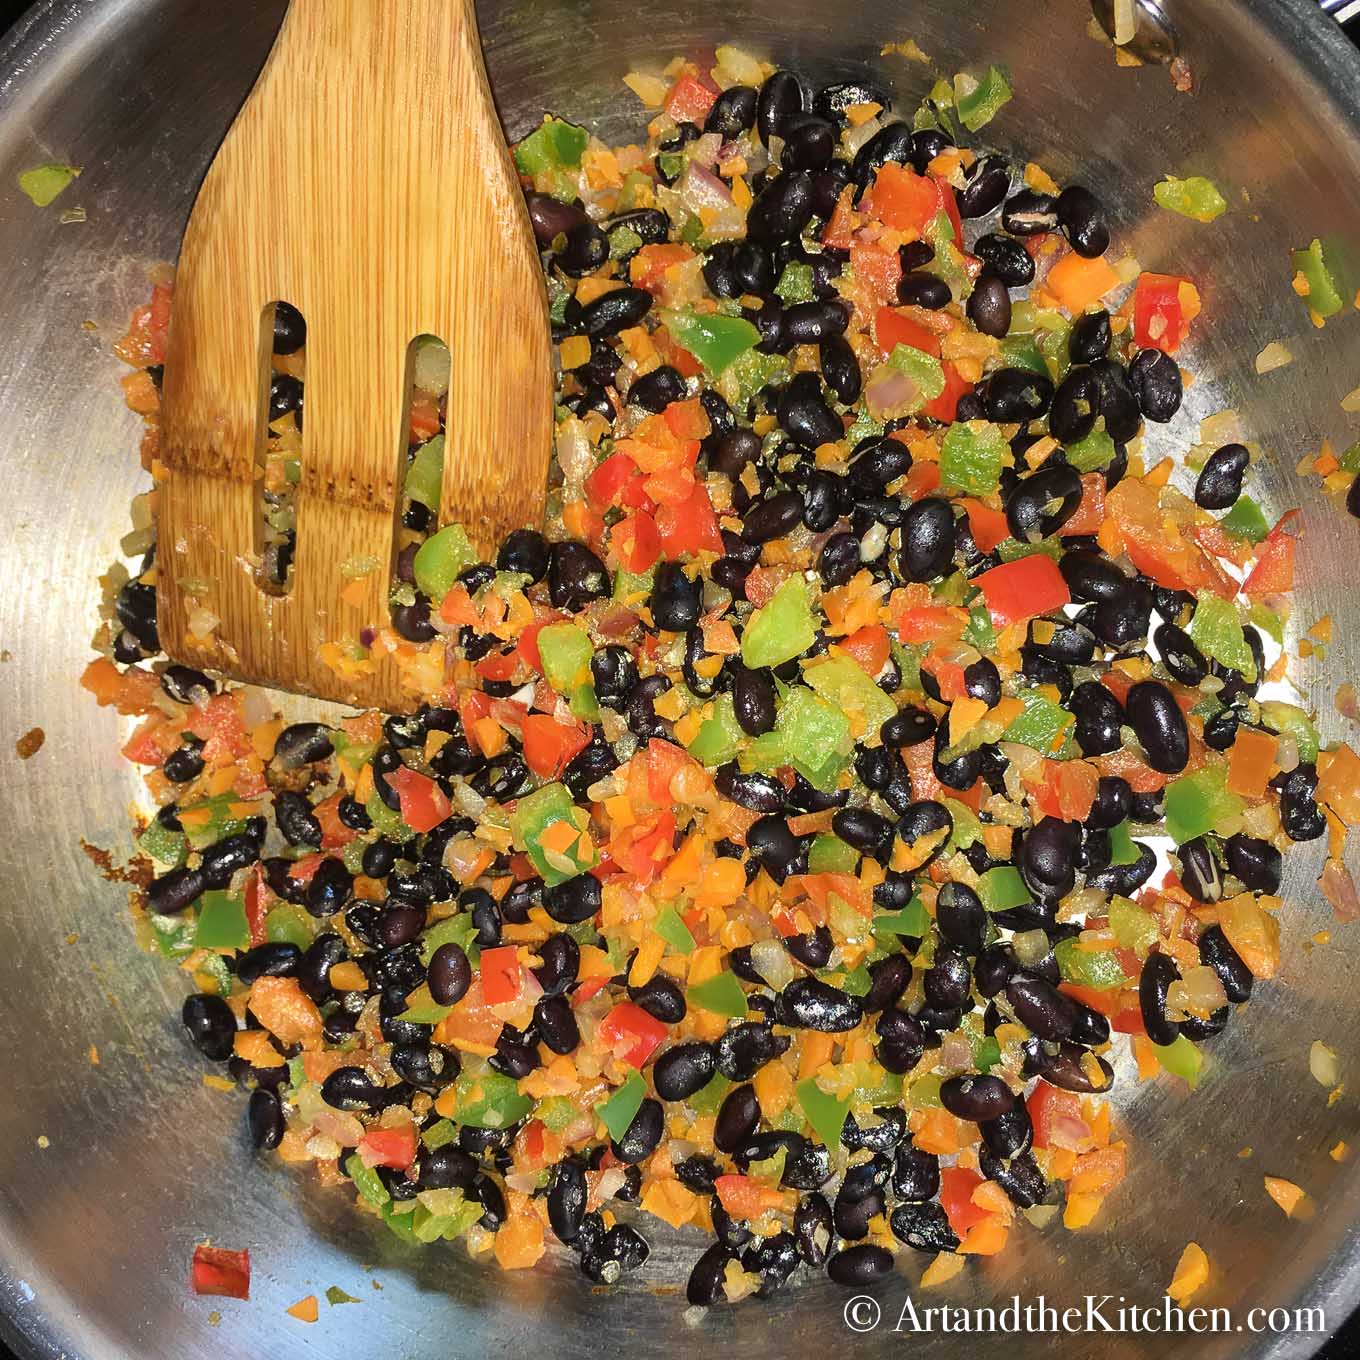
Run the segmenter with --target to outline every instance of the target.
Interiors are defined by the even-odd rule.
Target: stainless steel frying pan
[[[120,408],[110,347],[152,264],[173,257],[196,182],[264,58],[281,13],[281,0],[45,0],[0,48],[0,450],[7,532],[0,536],[0,1258],[1,1329],[24,1356],[209,1358],[656,1355],[700,1349],[750,1360],[794,1348],[839,1354],[961,1356],[991,1345],[1007,1357],[1305,1356],[1321,1341],[1292,1327],[1280,1334],[978,1338],[894,1335],[888,1328],[920,1276],[916,1260],[880,1296],[889,1321],[871,1335],[846,1330],[842,1296],[823,1281],[686,1326],[673,1291],[700,1247],[663,1238],[642,1278],[598,1296],[565,1264],[511,1277],[470,1265],[455,1247],[410,1254],[380,1226],[244,1147],[241,1099],[206,1089],[176,1023],[182,978],[134,948],[122,889],[103,881],[78,838],[124,853],[133,780],[115,755],[115,722],[75,688],[94,621],[95,579],[115,551],[138,475],[135,422]],[[1194,74],[1194,93],[1177,94],[1164,69],[1123,70],[1088,35],[1084,0],[781,0],[685,0],[507,0],[481,7],[492,82],[512,135],[559,109],[621,136],[643,121],[618,78],[631,67],[728,39],[827,79],[872,67],[913,105],[929,82],[925,69],[878,51],[910,35],[948,72],[993,58],[1011,67],[1018,96],[990,132],[1062,177],[1079,172],[1112,206],[1117,241],[1145,264],[1193,274],[1206,300],[1190,362],[1202,376],[1159,444],[1184,451],[1205,414],[1233,404],[1270,456],[1263,491],[1272,508],[1305,504],[1300,621],[1331,611],[1341,641],[1302,671],[1327,738],[1342,735],[1329,695],[1355,669],[1360,531],[1291,471],[1326,435],[1343,448],[1358,431],[1338,403],[1360,380],[1360,316],[1347,315],[1315,333],[1291,288],[1287,249],[1331,232],[1360,238],[1360,63],[1330,21],[1304,0],[1160,0]],[[1338,927],[1314,887],[1321,850],[1315,843],[1290,862],[1282,974],[1213,1046],[1214,1071],[1194,1097],[1166,1082],[1128,1089],[1123,1114],[1135,1145],[1132,1172],[1091,1231],[1017,1234],[1019,1249],[975,1266],[931,1302],[1046,1297],[1061,1306],[1104,1293],[1155,1306],[1188,1238],[1208,1249],[1215,1274],[1200,1302],[1236,1309],[1319,1307],[1334,1327],[1360,1298],[1360,1177],[1326,1153],[1341,1138],[1360,1146],[1356,1094],[1330,1107],[1306,1068],[1309,1042],[1320,1037],[1340,1051],[1351,1092],[1360,1092],[1360,926]],[[254,1251],[255,1285],[250,1304],[192,1299],[185,1283],[192,1244],[205,1238]],[[1210,174],[1230,197],[1232,214],[1207,227],[1154,211],[1150,188],[1165,172]],[[57,209],[37,210],[15,189],[15,172],[57,158],[86,167]],[[1262,1191],[1262,1174],[1284,1175],[1308,1188],[1317,1208],[1310,1222],[1287,1221]],[[357,1297],[307,1327],[285,1316],[286,1305],[335,1284]],[[1293,366],[1258,379],[1254,357],[1272,339],[1295,353]],[[42,751],[21,763],[11,744],[35,724],[47,732]],[[85,224],[60,224],[60,207],[85,206]]]

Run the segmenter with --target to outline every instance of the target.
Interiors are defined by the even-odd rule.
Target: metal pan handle
[[[1180,39],[1175,26],[1168,16],[1166,0],[1132,0],[1134,33],[1122,46],[1144,61],[1166,64],[1179,55]],[[1318,6],[1344,29],[1354,21],[1360,21],[1360,0],[1317,0]],[[1115,0],[1092,0],[1093,13],[1105,32],[1113,39],[1116,25]],[[1360,43],[1360,22],[1347,33]]]

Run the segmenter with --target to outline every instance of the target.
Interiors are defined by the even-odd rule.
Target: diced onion
[[[1342,409],[1349,413],[1360,412],[1360,386],[1350,392],[1342,399],[1341,404]]]
[[[413,369],[413,385],[419,390],[442,396],[448,391],[451,365],[450,353],[444,343],[435,337],[421,337],[417,344]]]
[[[1136,22],[1134,8],[1134,0],[1114,0],[1113,9],[1113,41],[1116,46],[1127,45],[1136,35]]]
[[[775,991],[782,991],[786,985],[794,979],[798,972],[787,950],[778,940],[759,940],[751,946],[750,954],[752,966]]]
[[[1339,1059],[1336,1051],[1320,1041],[1313,1041],[1309,1051],[1309,1072],[1319,1084],[1330,1090],[1338,1084],[1340,1077]]]
[[[881,117],[875,117],[857,127],[848,128],[842,135],[843,144],[848,152],[852,157],[886,125]]]
[[[1337,919],[1344,923],[1360,918],[1360,897],[1357,893],[1356,886],[1351,875],[1344,865],[1335,860],[1329,860],[1318,881],[1324,896],[1332,907]]]
[[[1255,362],[1256,372],[1261,375],[1286,366],[1293,362],[1293,354],[1281,342],[1273,341],[1266,345],[1258,355]]]
[[[1050,947],[1047,935],[1043,930],[1032,930],[1018,933],[1014,937],[1012,943],[1016,957],[1023,966],[1031,967],[1039,963],[1047,956]]]

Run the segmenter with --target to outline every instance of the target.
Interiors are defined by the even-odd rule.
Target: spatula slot
[[[408,348],[406,361],[407,425],[409,441],[401,471],[398,524],[393,544],[393,618],[399,632],[410,615],[415,587],[414,560],[420,545],[440,527],[439,512],[445,452],[445,425],[450,377],[450,353],[442,338],[427,334],[415,337]],[[414,607],[420,612],[421,604],[417,601]]]
[[[301,311],[286,301],[278,300],[265,306],[261,327],[262,364],[260,438],[258,446],[259,475],[256,480],[255,549],[260,565],[258,579],[262,590],[279,597],[290,593],[296,549],[296,501],[302,472],[307,324]]]

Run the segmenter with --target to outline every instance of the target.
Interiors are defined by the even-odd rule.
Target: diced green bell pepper
[[[621,568],[615,572],[611,599],[616,602],[636,603],[649,598],[654,586],[655,568],[639,575]]]
[[[940,211],[926,230],[926,237],[935,248],[935,258],[926,269],[941,278],[949,285],[952,299],[957,303],[963,303],[971,293],[974,285],[963,255],[953,241],[953,225],[947,213]]]
[[[612,1139],[617,1142],[626,1132],[640,1108],[646,1092],[646,1083],[640,1072],[633,1070],[621,1086],[614,1090],[607,1099],[594,1107],[596,1113],[605,1125]]]
[[[1241,617],[1235,604],[1209,591],[1199,592],[1197,605],[1189,627],[1189,636],[1202,653],[1241,673],[1249,683],[1257,678],[1255,660],[1244,634]]]
[[[1205,768],[1173,781],[1166,786],[1163,806],[1166,831],[1178,845],[1212,830],[1219,823],[1240,813],[1244,805],[1241,798],[1227,790],[1225,786],[1227,767],[1219,765]]]
[[[194,945],[196,922],[192,915],[168,916],[152,914],[147,918],[156,946],[162,957],[169,959],[180,959],[192,952]]]
[[[852,746],[851,725],[846,715],[809,689],[801,685],[793,687],[778,709],[775,730],[786,758],[818,788],[827,788],[832,784],[848,759]]]
[[[247,826],[247,818],[238,814],[233,809],[239,809],[243,801],[238,795],[224,792],[181,808],[180,815],[190,849],[202,850],[227,837],[242,833]],[[206,818],[200,815],[206,811]]]
[[[896,704],[855,661],[847,656],[837,656],[816,662],[803,671],[803,681],[820,696],[849,717],[859,731],[875,731],[898,711]]]
[[[46,208],[81,174],[80,168],[60,163],[50,163],[20,172],[17,177],[19,187],[38,208]]]
[[[514,147],[515,164],[521,174],[532,177],[551,171],[579,168],[589,140],[587,129],[562,120],[550,117]]]
[[[845,438],[849,447],[854,448],[862,439],[879,437],[884,433],[885,425],[871,416],[861,400],[853,420],[846,432]]]
[[[820,833],[814,839],[808,852],[808,871],[813,874],[826,873],[853,874],[861,853],[832,833]]]
[[[456,583],[460,572],[477,561],[477,555],[463,527],[457,524],[444,527],[425,541],[416,553],[413,566],[417,586],[436,606]]]
[[[921,939],[929,932],[931,921],[919,896],[913,896],[907,905],[898,912],[876,914],[872,920],[872,929],[875,936]]]
[[[1192,176],[1183,180],[1169,175],[1154,186],[1154,198],[1158,205],[1167,210],[1202,223],[1212,222],[1227,211],[1227,203],[1215,185],[1204,176]]]
[[[406,472],[404,490],[407,497],[433,511],[438,509],[441,499],[445,438],[444,434],[438,434],[419,446]]]
[[[716,1115],[725,1097],[732,1085],[731,1080],[716,1071],[707,1084],[689,1098],[689,1104],[696,1113],[702,1116]]]
[[[680,953],[689,954],[697,947],[694,937],[674,906],[669,904],[659,911],[653,923],[653,930],[673,949]]]
[[[1300,763],[1312,764],[1316,762],[1320,748],[1320,740],[1316,727],[1303,709],[1295,705],[1276,700],[1267,700],[1260,704],[1262,722],[1270,730],[1280,735],[1289,735],[1295,738]]]
[[[1011,538],[1003,540],[997,547],[996,551],[1003,562],[1011,562],[1027,556],[1038,554],[1048,555],[1056,561],[1062,554],[1062,541],[1056,537],[1049,537],[1034,543],[1023,543]]]
[[[401,1240],[410,1245],[421,1245],[414,1233],[413,1226],[416,1207],[410,1201],[396,1202],[390,1201],[381,1206],[380,1215],[387,1227]]]
[[[1304,300],[1309,309],[1325,319],[1340,312],[1345,304],[1339,285],[1336,261],[1331,259],[1323,242],[1316,238],[1305,249],[1292,251],[1292,261],[1296,274],[1302,275],[1308,290]]]
[[[449,1144],[457,1141],[458,1135],[457,1128],[451,1120],[441,1118],[421,1132],[421,1142],[425,1148],[432,1151]]]
[[[841,1100],[823,1091],[818,1087],[815,1078],[810,1077],[796,1083],[795,1094],[808,1122],[828,1149],[834,1150],[839,1148],[841,1134],[850,1108],[850,1100]]]
[[[1108,916],[1109,926],[1119,945],[1143,956],[1156,941],[1159,933],[1157,920],[1152,914],[1127,897],[1116,895],[1111,898]]]
[[[752,348],[742,353],[725,368],[714,384],[719,392],[734,410],[745,410],[754,396],[766,385],[784,380],[789,373],[789,362],[785,356],[763,354]]]
[[[888,366],[906,375],[918,390],[919,395],[913,406],[914,410],[939,397],[945,389],[945,379],[942,365],[939,359],[916,348],[899,343],[894,348],[887,361]]]
[[[812,265],[798,261],[793,261],[786,265],[781,273],[775,288],[776,295],[787,305],[792,305],[812,301],[815,297]]]
[[[503,1129],[515,1124],[533,1108],[533,1100],[519,1093],[516,1080],[486,1068],[476,1072],[465,1069],[457,1079],[455,1122],[491,1129]]]
[[[1247,613],[1248,621],[1271,636],[1278,643],[1283,643],[1284,629],[1284,622],[1280,614],[1258,601],[1253,601],[1249,607]]]
[[[961,639],[966,643],[986,655],[991,652],[996,645],[995,632],[989,612],[984,605],[974,605],[969,612],[969,621]]]
[[[1024,705],[1024,711],[1011,722],[1004,732],[1004,740],[1027,746],[1047,756],[1053,756],[1061,746],[1068,728],[1075,720],[1072,714],[1037,690],[1026,688],[1017,696]]]
[[[159,864],[170,868],[181,867],[187,859],[188,843],[185,832],[168,827],[158,819],[153,819],[137,839],[137,846],[140,852]]]
[[[745,734],[736,720],[732,695],[723,694],[715,701],[712,714],[702,722],[698,731],[688,747],[689,754],[706,767],[716,767],[734,759],[738,753]]]
[[[313,942],[314,934],[311,924],[312,918],[302,908],[290,903],[281,903],[270,909],[265,918],[265,932],[267,943],[292,943],[305,951]]]
[[[1270,527],[1260,506],[1250,496],[1242,495],[1227,514],[1220,519],[1219,524],[1224,531],[1253,543],[1261,542],[1268,534]]]
[[[578,1108],[568,1096],[552,1096],[540,1101],[534,1111],[534,1117],[540,1120],[552,1132],[562,1133],[578,1117]]]
[[[626,225],[620,225],[608,233],[610,259],[617,261],[624,260],[641,248],[643,241],[639,234]]]
[[[399,812],[388,808],[375,791],[365,803],[365,809],[376,831],[384,838],[405,844],[416,835],[415,831],[403,820]]]
[[[365,1166],[357,1151],[346,1158],[345,1167],[346,1171],[361,1196],[371,1204],[380,1208],[389,1202],[391,1197],[376,1170]]]
[[[710,978],[689,988],[686,993],[689,1003],[716,1014],[741,1019],[747,1014],[747,1001],[739,980],[729,971],[725,970]]]
[[[677,309],[663,309],[659,316],[673,340],[692,355],[707,371],[711,377],[717,378],[736,360],[760,343],[760,333],[752,323],[740,317],[731,317],[718,314],[703,314]]]
[[[982,835],[982,825],[977,815],[972,809],[955,799],[942,795],[941,802],[950,814],[953,825],[946,847],[946,854],[969,848],[980,840]]]
[[[1069,465],[1080,473],[1087,473],[1102,470],[1110,465],[1116,454],[1115,444],[1111,436],[1103,430],[1093,429],[1089,434],[1075,443],[1066,446],[1065,455]]]
[[[1102,990],[1121,985],[1127,981],[1127,974],[1114,951],[1093,951],[1082,948],[1076,938],[1061,940],[1054,948],[1054,954],[1062,980],[1075,984]]]
[[[1011,461],[1010,447],[999,427],[986,422],[954,422],[950,427],[941,443],[940,462],[941,481],[944,486],[977,496],[989,494],[997,489],[1002,468]]]
[[[202,896],[194,942],[198,948],[242,950],[248,947],[250,935],[245,913],[244,896],[211,889]]]
[[[1119,823],[1110,830],[1111,865],[1122,866],[1135,863],[1139,858],[1139,851],[1132,838],[1128,820]]]
[[[590,674],[589,666],[594,650],[587,632],[576,623],[562,622],[547,625],[538,632],[537,641],[544,676],[555,691],[561,694],[568,694],[581,684],[588,682]]]
[[[511,830],[515,847],[527,853],[550,887],[574,877],[592,867],[596,861],[582,862],[574,852],[568,856],[553,856],[551,863],[540,843],[543,832],[551,825],[562,820],[569,820],[579,827],[583,827],[584,813],[579,814],[569,791],[561,783],[551,783],[518,800],[511,818]]]
[[[801,573],[795,573],[782,583],[765,606],[755,611],[747,622],[741,641],[742,662],[751,669],[776,667],[798,656],[812,646],[816,638],[816,622],[806,582]]]
[[[978,893],[986,911],[1003,911],[1032,902],[1033,896],[1025,885],[1019,870],[1012,865],[1000,865],[989,869],[979,876]]]
[[[1001,343],[1001,356],[1006,366],[1023,368],[1048,377],[1048,367],[1032,333],[1007,335]]]
[[[991,66],[981,80],[962,74],[956,77],[954,83],[955,108],[962,123],[969,131],[976,132],[992,120],[999,111],[1012,97],[1012,89],[1003,72],[995,66]]]
[[[1198,1084],[1202,1073],[1203,1056],[1198,1048],[1184,1035],[1178,1035],[1170,1046],[1151,1045],[1160,1065],[1165,1071],[1184,1080],[1193,1090]]]

